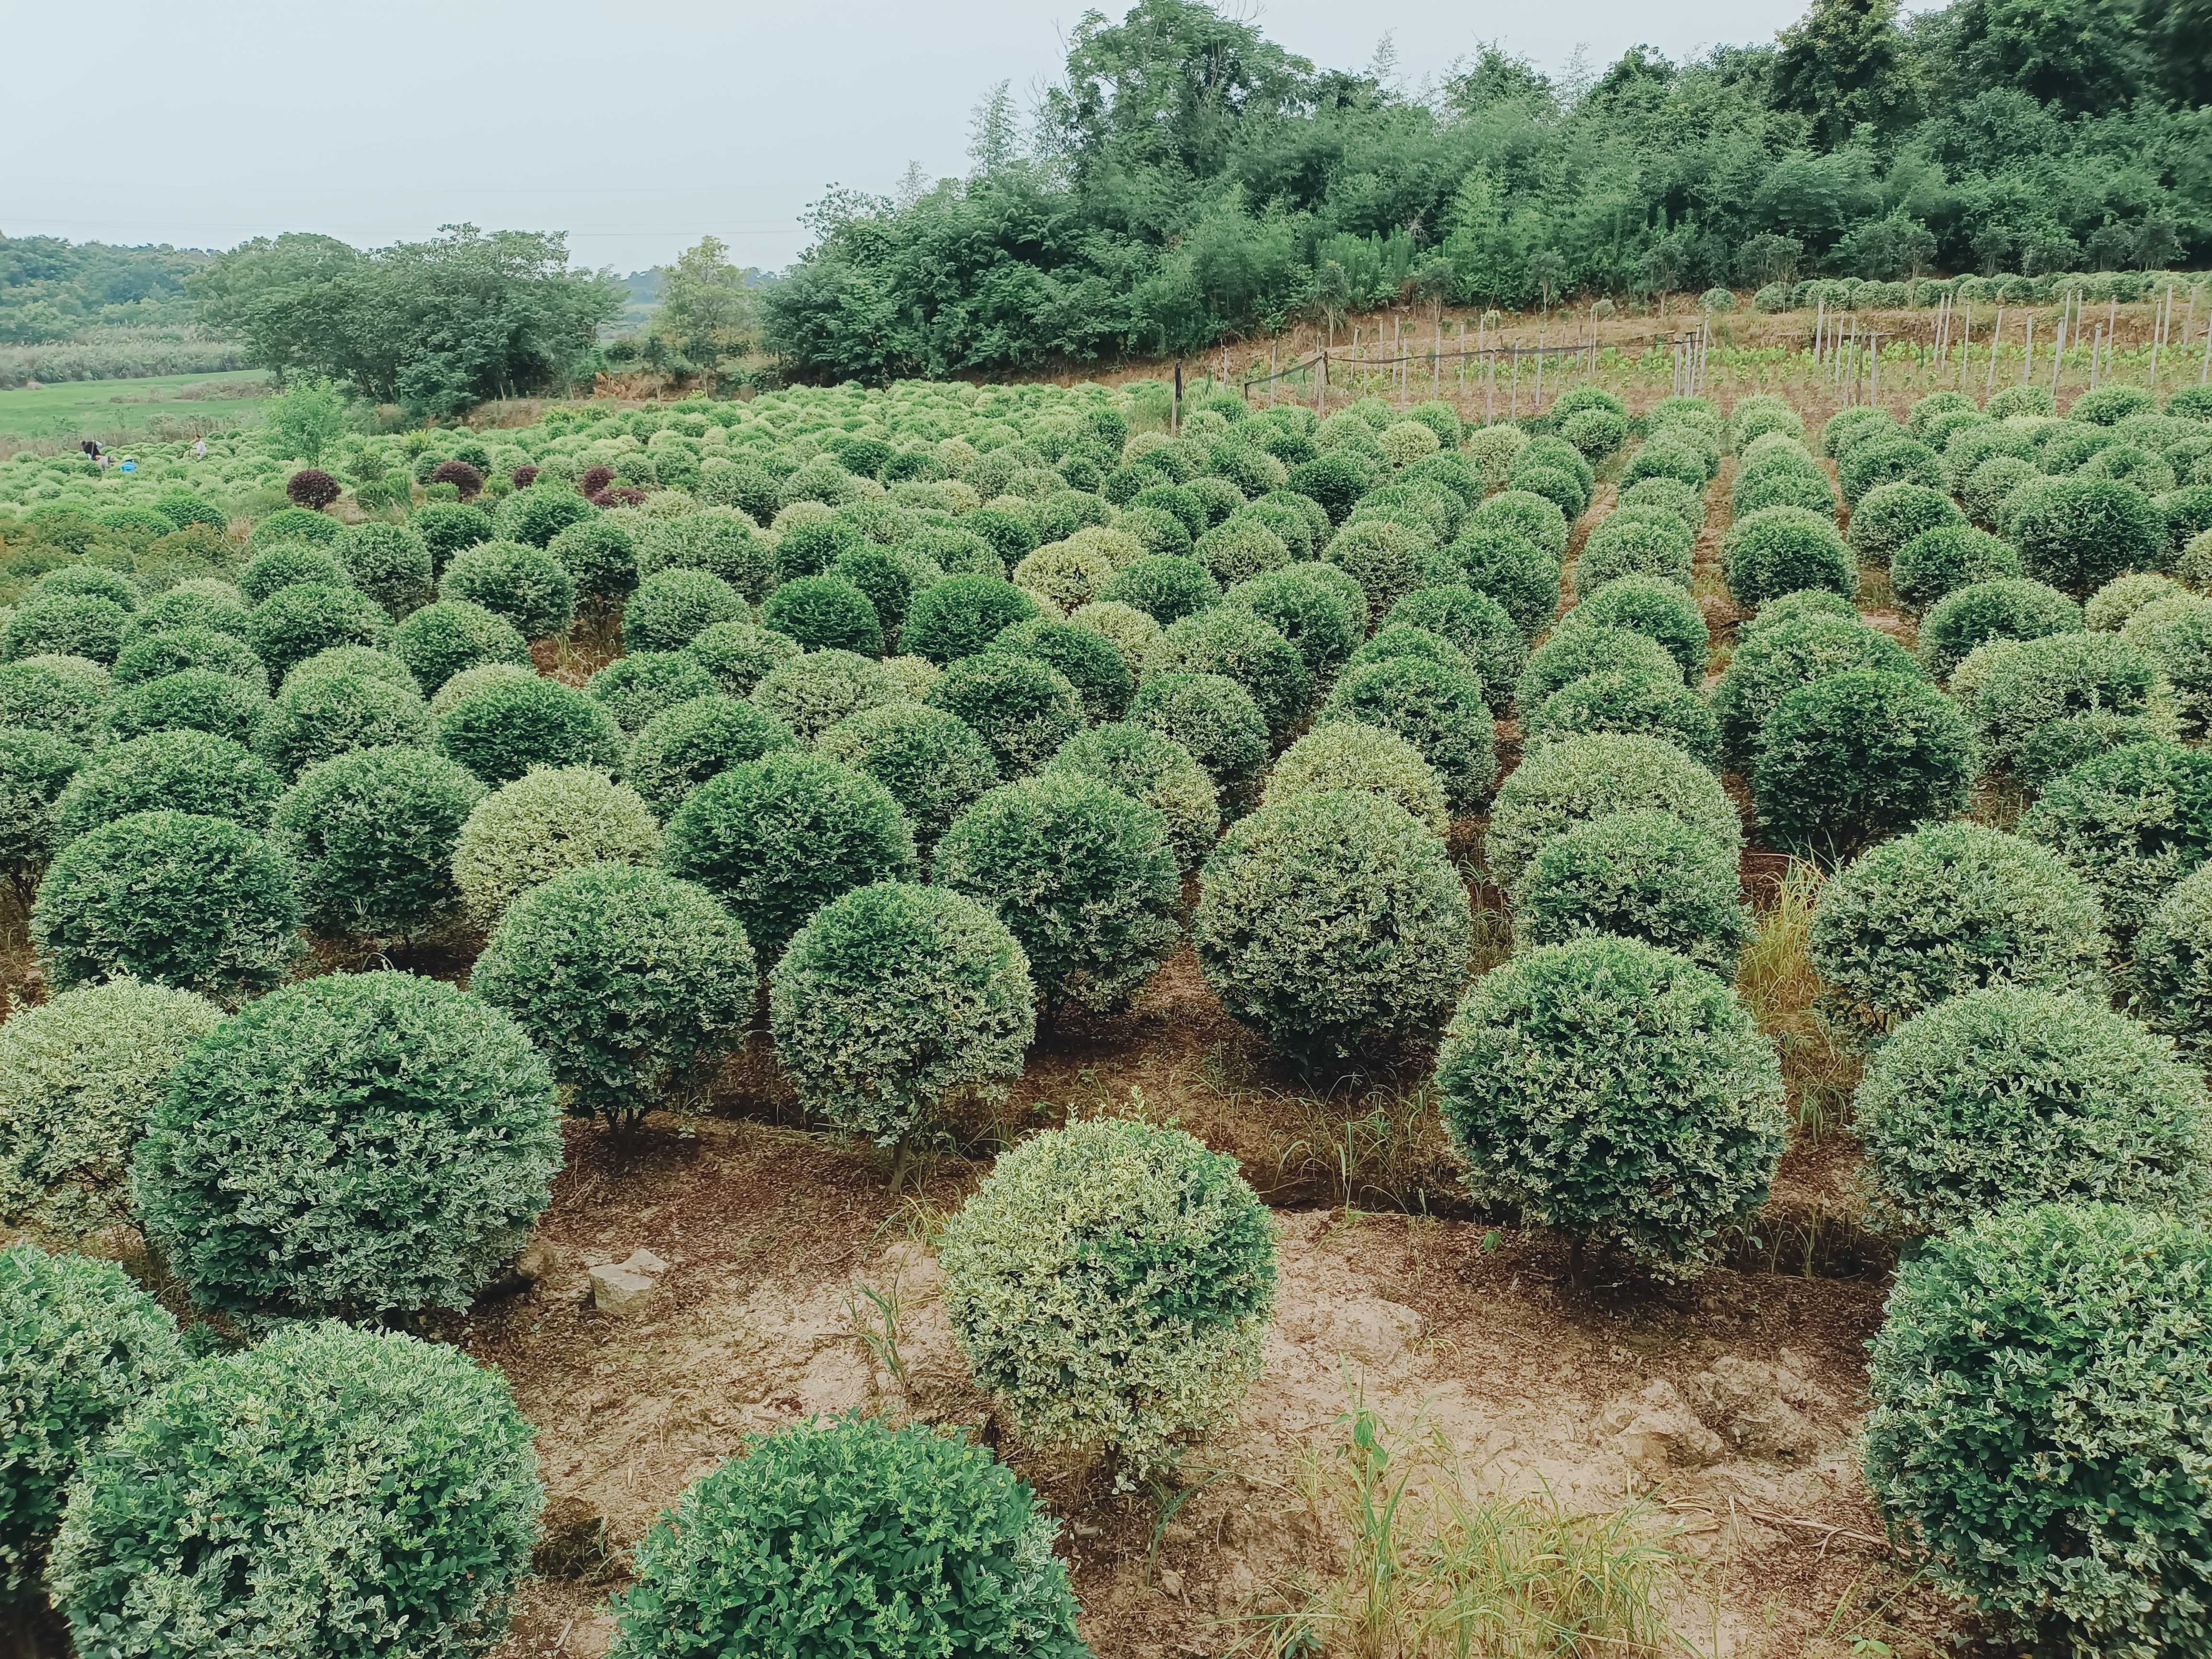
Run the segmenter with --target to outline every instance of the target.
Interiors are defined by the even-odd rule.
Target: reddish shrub
[[[290,477],[285,488],[288,497],[298,507],[319,512],[337,500],[343,489],[339,482],[328,472],[311,468],[300,470]]]
[[[527,489],[535,482],[540,469],[534,465],[526,465],[514,469],[510,477],[515,489]]]
[[[481,493],[484,478],[478,469],[464,460],[450,459],[441,464],[434,470],[429,482],[433,483],[449,483],[454,485],[461,498],[466,499]]]
[[[616,477],[613,468],[604,465],[598,465],[585,470],[579,480],[579,489],[586,496],[594,498],[609,489]]]

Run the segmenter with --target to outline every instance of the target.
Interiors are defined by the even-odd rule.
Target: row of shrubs
[[[1957,304],[2040,306],[2075,299],[2087,303],[2133,303],[2163,295],[2170,286],[2184,300],[2203,283],[2203,273],[2143,271],[1973,275],[1894,281],[1851,278],[1807,280],[1771,283],[1759,289],[1753,298],[1758,309],[1770,313],[1825,305],[1828,310],[1928,308],[1947,299]]]

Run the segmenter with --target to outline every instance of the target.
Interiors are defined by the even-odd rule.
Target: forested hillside
[[[1065,74],[1025,123],[1003,87],[977,111],[970,173],[890,199],[835,191],[811,210],[817,242],[766,299],[766,339],[796,374],[827,378],[934,374],[1182,348],[1296,315],[1364,307],[1407,293],[1515,308],[1576,295],[1638,296],[1832,275],[1893,280],[1937,271],[2029,274],[2201,264],[2212,248],[2212,10],[2203,0],[1970,0],[1906,20],[1891,0],[1822,0],[1776,40],[1673,64],[1639,46],[1594,77],[1551,76],[1492,46],[1416,88],[1382,67],[1320,69],[1261,30],[1192,0],[1143,0],[1118,23],[1092,12],[1072,34]]]

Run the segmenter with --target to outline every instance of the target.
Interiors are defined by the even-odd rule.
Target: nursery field
[[[1945,324],[1863,354],[1857,313],[1587,320],[1580,335],[1476,318],[1469,360],[1407,349],[1407,316],[1272,344],[1112,384],[918,384],[532,409],[531,425],[346,438],[309,468],[242,434],[146,447],[129,479],[27,453],[0,465],[0,1561],[24,1653],[284,1654],[1306,1656],[2178,1656],[2204,1651],[2212,1449],[2212,1124],[2202,1059],[2212,1035],[2212,405],[2160,300],[2066,357],[1989,361]]]
[[[75,381],[0,389],[0,448],[33,440],[72,441],[92,436],[108,442],[152,436],[175,437],[171,427],[210,432],[233,428],[258,412],[265,395],[265,375],[258,371],[243,370],[218,374],[192,374],[98,381]]]

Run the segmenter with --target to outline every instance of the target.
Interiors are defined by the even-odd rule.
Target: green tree
[[[753,338],[752,299],[748,284],[756,273],[730,263],[726,244],[708,235],[680,254],[673,265],[663,268],[662,300],[653,319],[652,331],[692,364],[708,367],[746,350]]]
[[[1919,95],[1912,64],[1897,22],[1898,0],[1815,0],[1805,16],[1779,36],[1771,73],[1775,106],[1808,115],[1822,143],[1830,148],[1843,146],[1862,124],[1887,132],[1910,120]]]
[[[277,458],[319,465],[326,451],[354,424],[342,387],[326,377],[297,380],[270,400],[264,412],[264,435],[266,446]]]

